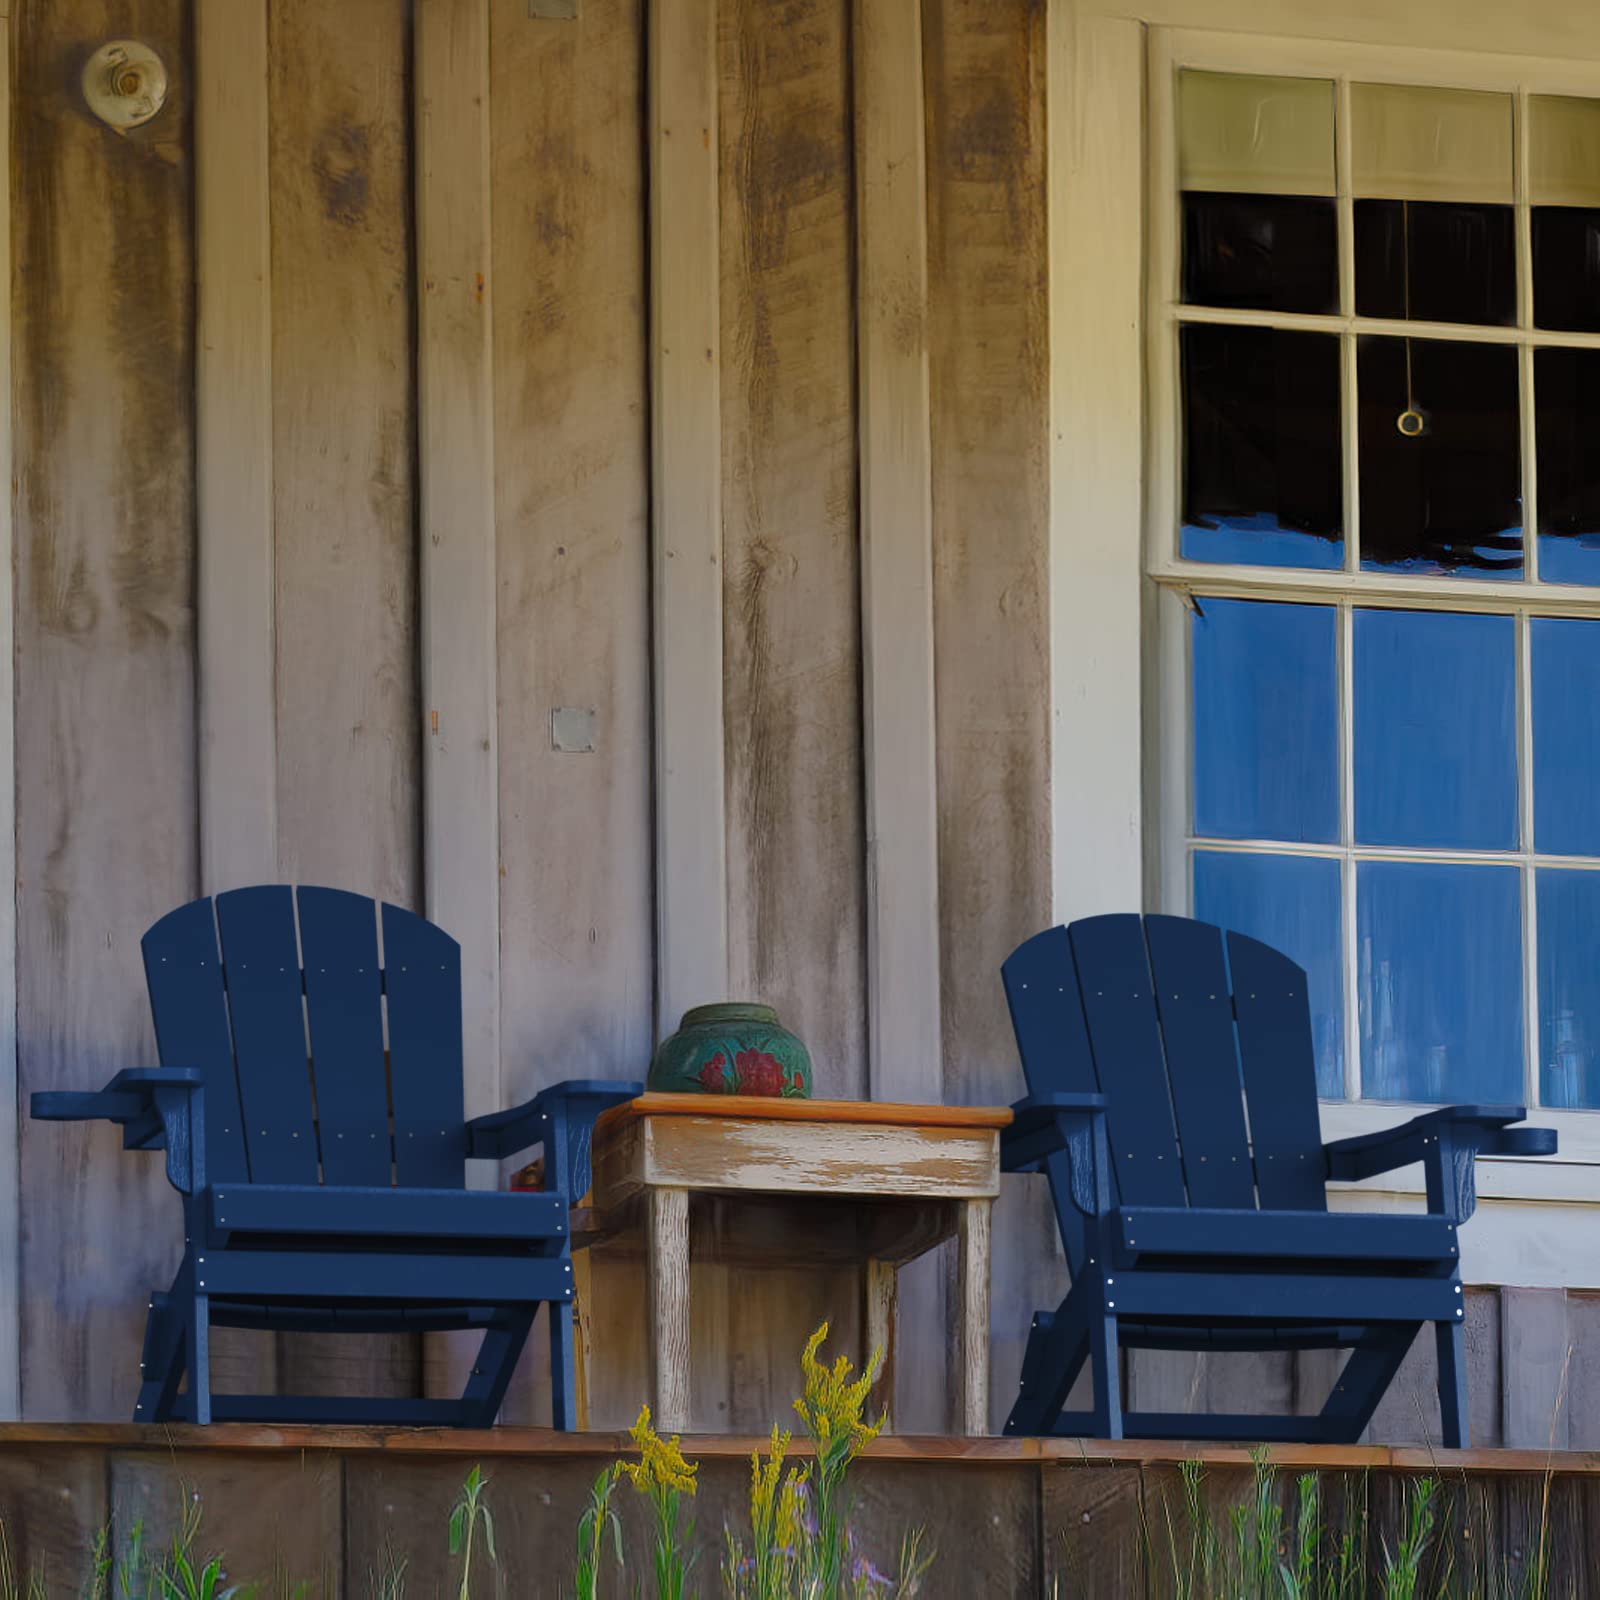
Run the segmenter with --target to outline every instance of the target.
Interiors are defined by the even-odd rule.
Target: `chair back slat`
[[[1002,966],[1002,976],[1018,1048],[1030,1094],[1100,1092],[1089,1045],[1067,929],[1055,926],[1023,943]],[[1046,1169],[1069,1269],[1076,1275],[1085,1256],[1085,1221],[1072,1200],[1067,1156],[1060,1154],[1048,1158]]]
[[[249,1143],[251,1176],[256,1183],[317,1184],[318,1156],[292,891],[288,886],[260,886],[226,892],[215,897],[241,1099]]]
[[[383,1038],[382,985],[377,937],[377,906],[371,898],[328,888],[302,887],[296,892],[304,973],[306,1014],[324,1183],[333,1185],[388,1186],[393,1180],[393,1156]]]
[[[212,902],[205,898],[180,907],[150,927],[141,943],[159,1058],[164,1067],[196,1069],[204,1073],[207,1170],[211,1181],[245,1181],[250,1175]]]
[[[1282,953],[1241,934],[1229,932],[1226,942],[1234,995],[1241,1068],[1246,1092],[1260,1206],[1265,1209],[1326,1210],[1326,1164],[1322,1149],[1307,978],[1304,970]]]
[[[1170,1094],[1176,1117],[1189,1204],[1198,1207],[1252,1208],[1256,1202],[1234,1026],[1233,1009],[1221,929],[1182,917],[1148,916],[1144,928],[1162,1032]]]
[[[1160,1028],[1140,916],[1110,915],[1077,921],[1069,929],[1089,1041],[1101,1092],[1108,1098],[1107,1125],[1117,1191],[1122,1204],[1184,1207],[1187,1199],[1172,1112]]]
[[[460,948],[456,941],[430,922],[386,903],[381,918],[390,1046],[390,1077],[393,1101],[396,1174],[401,1186],[463,1188],[465,1156]]]

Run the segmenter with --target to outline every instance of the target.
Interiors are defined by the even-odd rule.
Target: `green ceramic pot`
[[[649,1070],[648,1087],[652,1091],[713,1093],[808,1098],[812,1091],[812,1065],[806,1048],[797,1037],[782,1027],[773,1008],[754,1003],[724,1003],[697,1007],[684,1014],[678,1030],[658,1045]]]

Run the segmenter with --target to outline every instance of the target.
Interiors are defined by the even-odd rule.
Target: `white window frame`
[[[1550,61],[1168,29],[1051,7],[1051,679],[1053,683],[1053,892],[1061,921],[1141,903],[1148,909],[1187,910],[1187,589],[1222,595],[1272,594],[1330,603],[1436,604],[1445,581],[1452,608],[1600,616],[1600,590],[1417,578],[1374,573],[1288,573],[1178,562],[1176,365],[1148,331],[1169,326],[1176,294],[1176,145],[1171,87],[1177,67],[1450,86],[1512,92],[1524,118],[1528,93],[1600,95],[1600,62]],[[1600,1287],[1600,1113],[1540,1110],[1537,1121],[1560,1133],[1560,1157],[1544,1162],[1480,1162],[1477,1187],[1485,1201],[1463,1262],[1474,1281]],[[1375,1101],[1322,1101],[1323,1134],[1331,1140],[1403,1122],[1415,1108]],[[1341,1205],[1420,1203],[1421,1170],[1374,1178],[1338,1199]],[[1531,336],[1520,326],[1489,336],[1515,345]],[[1350,202],[1343,202],[1341,247],[1349,251]],[[1526,182],[1518,185],[1518,226],[1526,228]],[[1130,205],[1130,194],[1162,197],[1162,205]],[[1358,1058],[1358,1031],[1347,1037],[1347,1062]]]

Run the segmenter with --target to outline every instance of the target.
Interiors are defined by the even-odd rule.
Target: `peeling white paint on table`
[[[661,1431],[687,1431],[690,1417],[690,1205],[693,1195],[765,1197],[763,1206],[751,1212],[752,1226],[767,1231],[744,1242],[752,1253],[771,1260],[858,1259],[867,1267],[866,1346],[886,1354],[879,1393],[891,1393],[898,1267],[955,1234],[961,1242],[951,1344],[956,1385],[954,1424],[968,1436],[986,1432],[988,1403],[989,1209],[999,1189],[999,1130],[1011,1121],[1010,1109],[648,1093],[606,1115],[596,1127],[593,1150],[594,1237],[609,1242],[643,1235],[649,1288],[651,1409]]]

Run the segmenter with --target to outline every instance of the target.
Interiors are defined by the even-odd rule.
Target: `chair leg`
[[[179,1383],[183,1372],[184,1330],[171,1293],[156,1291],[150,1298],[141,1364],[141,1382],[133,1419],[136,1424],[171,1421]]]
[[[1444,1448],[1466,1448],[1469,1442],[1466,1347],[1463,1321],[1458,1319],[1451,1322],[1437,1322],[1435,1328],[1438,1368],[1438,1387]]]
[[[491,1428],[500,1409],[531,1326],[536,1307],[509,1309],[498,1315],[486,1331],[462,1397],[463,1424],[470,1427]]]
[[[1121,1440],[1124,1436],[1121,1396],[1118,1329],[1116,1316],[1096,1308],[1089,1318],[1090,1361],[1094,1393],[1093,1402],[1094,1429],[1097,1437],[1109,1440]]]
[[[1340,1372],[1320,1415],[1328,1443],[1355,1443],[1367,1426],[1421,1326],[1417,1323],[1388,1325],[1356,1347]]]
[[[1087,1300],[1070,1294],[1055,1313],[1040,1312],[1034,1317],[1025,1351],[1019,1393],[1002,1432],[1008,1436],[1041,1436],[1050,1434],[1072,1388],[1089,1356],[1089,1337],[1085,1314]]]
[[[552,1426],[561,1431],[576,1431],[576,1376],[573,1307],[570,1302],[549,1302],[548,1306],[552,1403]]]
[[[186,1409],[192,1422],[206,1427],[211,1421],[211,1399],[209,1365],[209,1295],[195,1292],[190,1296],[186,1307],[185,1334],[189,1391]]]

